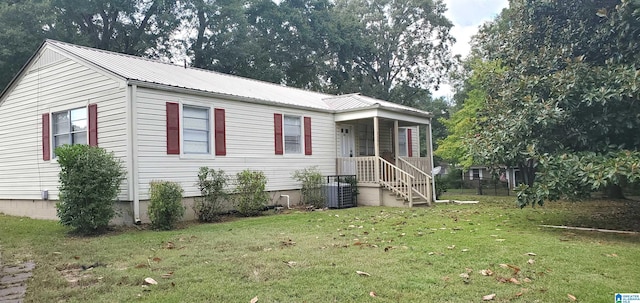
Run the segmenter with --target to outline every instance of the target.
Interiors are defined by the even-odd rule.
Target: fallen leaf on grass
[[[468,273],[461,273],[459,276],[464,279],[468,279],[470,277]]]
[[[161,277],[166,279],[170,278],[173,274],[173,272],[167,272],[169,273],[162,274]]]
[[[614,253],[615,254],[605,254],[605,256],[610,257],[618,257],[618,255]]]
[[[529,252],[524,255],[533,256],[534,256],[538,255],[532,252]]]
[[[528,278],[524,278],[523,281],[527,283],[533,282],[532,281],[532,280]]]
[[[534,259],[530,259],[526,262],[529,264],[534,264],[535,262],[535,260]]]
[[[515,275],[519,273],[520,272],[520,268],[514,265],[506,264],[499,264],[499,266],[506,269],[507,268],[511,268],[514,272],[513,274]]]
[[[169,249],[173,249],[175,248],[175,244],[172,242],[167,242],[167,243],[164,248]]]
[[[452,246],[447,246],[447,249],[451,249],[450,250],[455,248],[457,246],[454,245],[450,245]]]
[[[480,274],[482,274],[484,276],[492,276],[494,272],[489,269],[482,269],[484,270],[480,270]]]
[[[495,241],[499,242],[503,242],[507,239],[496,239]]]
[[[567,294],[567,296],[570,300],[575,301],[578,299],[573,295],[571,294]]]
[[[157,281],[152,278],[149,277],[144,279],[144,284],[147,285],[157,285],[158,283]]]
[[[296,263],[298,262],[293,261],[289,261],[287,262],[283,262],[285,263],[290,267],[292,267],[298,264]]]
[[[488,301],[493,300],[496,296],[496,294],[488,294],[490,295],[486,295],[482,297],[483,302],[484,301]]]
[[[515,278],[513,277],[509,279],[509,283],[510,281],[511,283],[519,285],[521,283]]]
[[[372,291],[368,294],[372,297],[377,297],[377,296],[376,292]]]
[[[256,296],[250,300],[250,303],[257,303],[258,301],[258,297]]]
[[[152,260],[156,262],[160,262],[162,259],[158,257],[154,257]]]
[[[361,276],[371,276],[369,273],[361,271],[356,271],[357,274]]]
[[[137,268],[144,268],[148,266],[149,265],[145,264],[141,263],[142,264],[138,264],[134,267]]]

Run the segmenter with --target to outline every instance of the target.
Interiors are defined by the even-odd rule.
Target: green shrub
[[[321,173],[316,166],[314,166],[309,168],[305,168],[301,170],[296,170],[293,174],[293,178],[298,181],[302,183],[301,193],[302,197],[303,203],[312,205],[317,208],[321,208],[325,207],[325,197],[322,190],[322,186],[324,179]]]
[[[79,145],[64,145],[55,149],[57,161],[60,166],[59,181],[59,202],[56,203],[57,215],[60,219],[61,224],[72,227],[77,232],[84,234],[92,234],[104,231],[110,221],[115,215],[114,202],[119,192],[120,185],[125,176],[125,172],[122,166],[122,162],[112,154],[101,148],[77,144]]]
[[[202,197],[196,199],[194,206],[194,211],[197,217],[200,222],[212,222],[217,220],[222,209],[223,203],[228,199],[228,194],[225,189],[229,180],[223,170],[210,169],[207,167],[201,167],[198,174],[198,185]]]
[[[184,216],[185,208],[182,203],[182,198],[183,190],[179,183],[167,181],[151,181],[149,190],[150,202],[148,209],[148,214],[153,228],[163,230],[170,230],[174,228],[176,223]]]
[[[254,216],[260,214],[262,210],[266,207],[267,202],[269,201],[269,197],[265,190],[267,181],[267,179],[263,172],[256,171],[245,170],[236,174],[236,194],[234,198],[236,210],[242,215],[247,216]]]

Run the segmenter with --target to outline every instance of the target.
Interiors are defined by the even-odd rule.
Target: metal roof
[[[219,94],[292,106],[334,111],[344,111],[375,106],[395,110],[405,111],[422,116],[430,113],[401,105],[356,94],[338,96],[305,90],[206,70],[182,66],[144,58],[70,44],[53,40],[46,40],[42,48],[49,47],[77,57],[126,79],[153,84]]]

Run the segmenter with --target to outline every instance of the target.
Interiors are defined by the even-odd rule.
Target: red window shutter
[[[311,118],[309,117],[304,117],[304,133],[305,151],[305,155],[312,155],[312,147]]]
[[[90,146],[98,146],[98,141],[97,130],[98,126],[97,119],[97,104],[89,104],[88,109],[88,128],[89,136],[88,141]]]
[[[282,114],[278,114],[276,112],[274,115],[274,134],[275,154],[278,155],[283,155],[283,124],[282,118],[283,120]]]
[[[42,146],[43,160],[45,161],[49,161],[51,156],[51,152],[50,131],[50,115],[51,114],[47,113],[42,115]]]
[[[407,129],[407,153],[408,157],[412,157],[412,129]]]
[[[225,110],[216,108],[214,111],[215,127],[215,155],[219,155],[222,156],[226,155],[226,145],[225,122]]]
[[[180,122],[179,111],[179,103],[166,102],[166,116],[167,150],[167,154],[180,154],[180,130],[179,126]]]

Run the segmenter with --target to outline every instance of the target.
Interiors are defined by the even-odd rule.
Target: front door
[[[355,155],[355,138],[353,128],[353,126],[348,125],[340,127],[341,145],[341,157],[346,158],[352,158],[350,159],[342,159],[342,170],[341,174],[355,175],[356,169],[356,165],[354,157]]]

